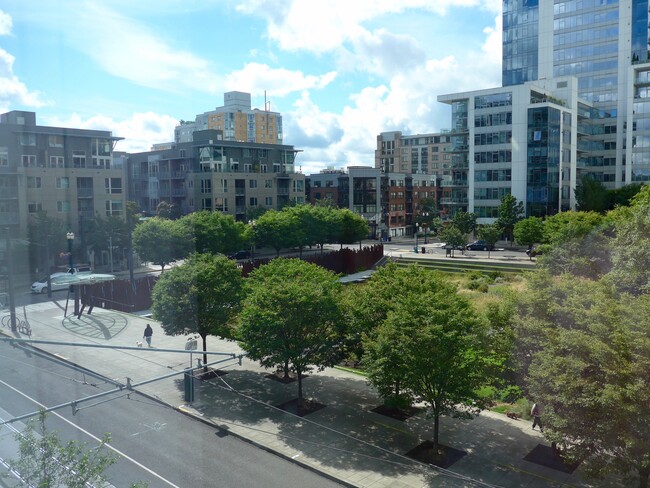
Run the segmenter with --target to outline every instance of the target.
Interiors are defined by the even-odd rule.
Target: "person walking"
[[[144,336],[143,336],[147,343],[149,348],[151,348],[151,342],[153,333],[153,329],[151,328],[150,324],[147,324],[145,329],[144,332]]]
[[[531,409],[531,415],[534,419],[533,423],[532,428],[534,431],[536,426],[539,426],[541,432],[543,433],[543,428],[541,420],[541,410],[537,403],[534,403]]]

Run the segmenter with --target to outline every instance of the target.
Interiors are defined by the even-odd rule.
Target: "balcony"
[[[85,187],[81,187],[77,188],[77,198],[92,198],[94,193],[92,187],[84,188]]]
[[[452,179],[454,180],[442,180],[441,183],[441,187],[468,187],[468,180],[456,179]]]
[[[443,152],[465,152],[469,151],[469,145],[457,145],[455,146],[445,147],[443,148]]]
[[[468,198],[466,197],[444,197],[439,201],[443,205],[467,205],[468,203]]]

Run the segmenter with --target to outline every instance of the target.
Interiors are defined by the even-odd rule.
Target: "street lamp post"
[[[66,235],[67,240],[68,244],[69,266],[70,272],[72,272],[73,266],[72,246],[75,235],[72,231],[68,231]]]
[[[73,243],[75,235],[72,231],[66,232],[66,237],[68,242],[69,260],[69,271],[71,274],[74,273],[73,257],[72,252]],[[74,286],[76,285],[71,285],[72,290],[74,295],[74,312],[75,316],[79,316],[79,289]]]

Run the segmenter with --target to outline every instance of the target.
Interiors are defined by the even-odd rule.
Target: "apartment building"
[[[435,176],[423,174],[387,173],[378,168],[362,166],[349,166],[346,170],[325,170],[318,174],[312,174],[307,177],[308,201],[313,204],[320,200],[330,199],[340,208],[348,208],[368,220],[371,238],[380,238],[384,240],[394,237],[413,234],[416,219],[423,207],[423,200],[438,200],[437,180]]]
[[[136,201],[144,212],[154,214],[159,203],[165,201],[176,205],[183,214],[201,210],[215,210],[232,215],[238,220],[245,221],[250,210],[260,207],[267,209],[280,209],[289,202],[305,203],[305,178],[303,174],[295,172],[295,160],[298,152],[293,146],[233,141],[225,138],[223,130],[209,129],[192,132],[192,141],[177,143],[161,149],[129,155],[129,199]]]
[[[282,118],[281,113],[270,111],[270,102],[265,101],[264,109],[251,108],[251,94],[242,92],[232,91],[224,94],[224,105],[213,110],[202,114],[197,114],[194,121],[182,121],[175,129],[174,141],[178,143],[191,142],[193,132],[204,130],[215,130],[222,131],[224,141],[251,142],[266,144],[282,144],[283,139]]]
[[[6,227],[13,236],[26,236],[30,217],[41,211],[64,222],[68,229],[78,234],[85,220],[92,220],[97,215],[106,216],[115,215],[124,216],[126,191],[121,158],[114,159],[115,144],[124,138],[114,136],[108,131],[88,130],[36,125],[36,113],[23,111],[11,111],[0,116],[0,226]]]

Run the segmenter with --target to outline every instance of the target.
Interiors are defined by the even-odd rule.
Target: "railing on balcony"
[[[77,197],[80,198],[92,198],[94,193],[92,187],[84,188],[86,187],[80,187],[78,188],[77,189]]]
[[[444,187],[467,187],[468,185],[468,180],[455,179],[453,180],[442,180],[441,182],[441,186]]]
[[[468,204],[468,198],[466,197],[445,197],[441,198],[440,203],[444,205],[464,205]]]

